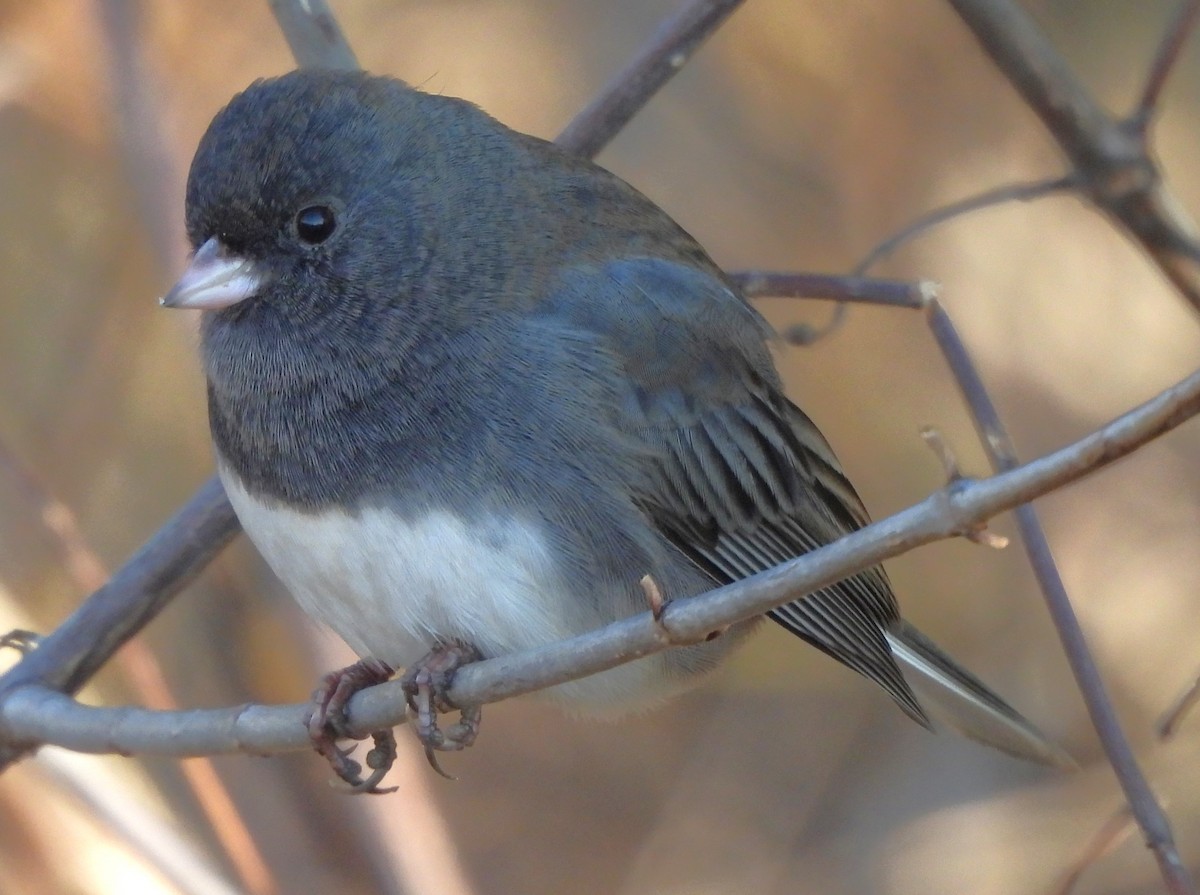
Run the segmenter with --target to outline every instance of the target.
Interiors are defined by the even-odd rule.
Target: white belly
[[[248,493],[236,476],[219,465],[220,476],[246,534],[307,614],[334,629],[359,655],[376,657],[399,669],[421,659],[438,640],[460,639],[476,646],[487,657],[519,652],[584,633],[611,620],[583,610],[583,594],[575,591],[595,583],[561,581],[538,525],[514,517],[466,521],[446,511],[432,512],[414,521],[380,508],[355,512],[302,513],[259,500]],[[669,659],[693,655],[705,669],[737,638],[728,636],[718,641],[641,659],[580,680],[559,685],[539,693],[574,713],[607,717],[656,703],[686,687],[695,675]]]
[[[541,536],[534,527],[514,519],[473,520],[470,525],[449,512],[437,511],[410,521],[386,509],[374,508],[352,513],[331,511],[309,514],[266,503],[250,495],[233,474],[223,469],[220,476],[245,532],[306,613],[330,626],[358,652],[402,667],[423,656],[437,640],[456,638],[475,644],[485,655],[501,655],[584,632],[571,629],[560,610],[564,596]]]

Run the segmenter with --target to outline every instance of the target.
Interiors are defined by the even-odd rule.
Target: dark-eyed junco
[[[498,656],[579,634],[647,609],[647,581],[666,600],[684,598],[781,563],[866,524],[868,515],[821,432],[785,395],[770,353],[771,330],[693,239],[647,198],[608,171],[499,123],[466,101],[421,93],[392,78],[307,69],[253,84],[217,115],[199,145],[187,186],[187,229],[195,257],[162,304],[203,310],[201,345],[219,473],[247,534],[305,610],[337,631],[368,662],[330,683],[325,696],[416,663],[427,685],[464,655]],[[902,620],[885,571],[877,567],[771,612],[772,620],[882,686],[911,718],[928,726],[926,707],[972,736],[1025,758],[1061,763],[1066,757],[1013,709]],[[743,624],[706,643],[673,649],[546,692],[577,712],[607,713],[664,698],[712,667],[749,628]],[[446,739],[427,718],[421,728],[428,747],[456,747],[471,736],[463,729]]]

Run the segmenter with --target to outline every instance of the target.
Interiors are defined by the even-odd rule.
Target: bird
[[[471,709],[448,734],[436,726],[445,688],[461,662],[522,652],[646,611],[648,590],[663,602],[684,599],[781,564],[865,526],[870,517],[826,439],[786,392],[772,356],[778,337],[695,239],[641,192],[604,168],[502,124],[466,100],[422,92],[391,76],[305,68],[253,83],[218,112],[198,144],[187,180],[185,216],[192,260],[161,304],[201,312],[199,343],[217,471],[247,536],[302,608],[338,633],[363,660],[325,679],[310,724],[316,746],[357,789],[381,791],[334,747],[347,694],[406,668],[406,687],[419,697],[420,735],[428,754],[469,744],[479,724]],[[1066,766],[1070,758],[1000,697],[903,619],[884,568],[873,567],[771,611],[770,620],[882,687],[907,716],[929,728],[933,713],[968,735],[1019,757]],[[696,683],[756,626],[754,619],[715,636],[548,689],[543,695],[575,714],[606,716],[657,703]]]

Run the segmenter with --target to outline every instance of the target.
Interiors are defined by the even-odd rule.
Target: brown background
[[[384,799],[344,799],[325,786],[327,770],[312,756],[216,761],[280,891],[544,893],[1045,892],[1120,801],[1021,553],[952,542],[923,549],[888,565],[908,615],[1079,756],[1084,772],[1066,778],[912,726],[878,690],[777,630],[765,630],[706,686],[654,714],[603,725],[568,720],[528,699],[488,708],[480,744],[444,764],[462,779],[446,783],[412,759],[395,774],[402,792]],[[213,112],[248,81],[292,67],[265,3],[146,1],[141,42],[172,173],[164,178],[123,158],[115,130],[109,62],[93,4],[7,1],[0,16],[0,441],[76,514],[83,533],[107,565],[119,564],[211,471],[193,321],[155,306],[184,258],[180,195],[191,150]],[[846,271],[876,243],[926,209],[987,187],[1061,172],[1055,148],[944,4],[751,0],[599,159],[669,209],[725,266]],[[1078,200],[1061,198],[989,211],[941,228],[878,272],[936,280],[1026,458],[1065,444],[1192,370],[1200,357],[1197,323],[1134,248]],[[1168,798],[1184,857],[1200,856],[1199,718],[1171,745],[1154,742],[1152,721],[1200,667],[1200,505],[1197,495],[1200,430],[1190,425],[1089,481],[1038,503],[1052,546],[1119,709],[1157,790]],[[551,138],[632,53],[674,2],[615,0],[345,0],[335,8],[363,65],[438,92],[468,97],[514,127]],[[970,425],[922,318],[910,312],[856,308],[835,337],[779,356],[792,393],[824,429],[877,518],[916,501],[941,484],[941,469],[916,432],[937,425],[973,473],[986,469]],[[241,540],[145,636],[183,706],[303,700],[320,670],[346,661],[330,635],[314,633]],[[0,890],[10,893],[176,891],[50,779],[45,762],[25,764],[0,778]],[[1132,103],[1171,2],[1028,3],[1087,84],[1114,110]],[[0,467],[0,628],[54,626],[83,596],[8,459]],[[144,803],[234,879],[174,760],[84,759],[74,765],[104,794]],[[1200,209],[1195,149],[1200,139],[1200,55],[1193,48],[1170,83],[1155,141],[1171,182],[1189,208]],[[1131,840],[1084,876],[1080,892],[1158,891],[1154,862]],[[828,305],[779,300],[762,303],[776,326],[826,320]],[[124,667],[113,667],[85,695],[112,704],[136,699]],[[167,208],[161,225],[147,229],[139,194]],[[162,264],[154,240],[175,256]]]

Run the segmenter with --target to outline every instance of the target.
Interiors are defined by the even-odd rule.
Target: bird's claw
[[[364,778],[362,763],[350,758],[353,748],[343,749],[337,745],[338,739],[353,738],[347,726],[345,710],[349,701],[358,691],[385,681],[391,677],[393,669],[382,661],[368,658],[345,668],[326,675],[313,695],[313,708],[307,720],[308,732],[315,750],[327,760],[337,777],[347,785],[350,793],[383,794],[395,791],[396,787],[379,788],[379,784],[393,765],[396,755],[396,741],[391,729],[372,732],[373,747],[364,760],[372,772]]]
[[[438,751],[460,751],[472,745],[478,734],[481,718],[481,706],[458,707],[446,697],[457,669],[482,657],[475,647],[459,642],[448,642],[437,646],[426,656],[407,670],[402,681],[414,723],[414,729],[432,768],[444,778],[455,779],[441,768],[436,756]],[[458,722],[443,729],[438,723],[437,714],[456,710],[461,713]]]

